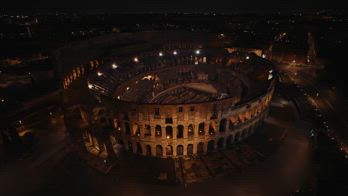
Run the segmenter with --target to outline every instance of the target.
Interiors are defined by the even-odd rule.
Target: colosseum
[[[251,49],[236,49],[229,46],[230,40],[225,36],[211,33],[179,32],[143,32],[138,33],[110,35],[83,42],[76,43],[56,51],[56,57],[62,80],[66,126],[73,140],[82,151],[105,161],[114,160],[124,152],[128,152],[144,156],[167,158],[187,157],[210,153],[230,148],[253,134],[262,123],[267,115],[269,106],[274,90],[275,81],[273,64],[263,57],[262,53],[255,52]]]

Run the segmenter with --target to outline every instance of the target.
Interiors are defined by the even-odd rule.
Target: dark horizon
[[[43,0],[21,2],[17,0],[12,1],[3,2],[3,10],[7,9],[14,10],[68,10],[94,12],[133,12],[137,13],[150,12],[154,12],[158,13],[165,12],[234,12],[256,11],[267,12],[281,11],[314,10],[330,9],[347,10],[347,6],[344,2],[337,0],[328,1],[320,0],[317,1],[311,0],[304,2],[300,0],[286,1],[272,0],[258,1],[254,0],[234,1],[223,0],[211,1],[199,1],[195,0],[191,1],[184,1],[180,0],[174,1],[165,0],[161,1],[157,0],[152,0],[144,2],[138,2],[134,0],[122,1],[123,2],[102,0],[100,1],[83,0],[69,1],[65,0],[57,1],[41,1]]]

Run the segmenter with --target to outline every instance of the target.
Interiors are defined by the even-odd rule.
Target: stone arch
[[[183,145],[178,145],[177,148],[177,156],[183,156],[184,149]]]
[[[221,119],[219,127],[219,132],[225,132],[227,121],[224,117],[223,119]]]
[[[222,137],[218,139],[217,146],[218,150],[223,150],[224,148],[224,138]]]
[[[173,138],[173,130],[172,126],[166,126],[166,138],[168,139]]]
[[[203,142],[199,142],[197,145],[197,154],[203,154],[204,152],[204,143]]]
[[[156,148],[156,156],[162,157],[163,155],[163,149],[161,145],[157,145]]]
[[[193,144],[188,144],[187,149],[187,155],[190,155],[188,156],[193,155]]]
[[[210,140],[208,143],[207,150],[207,152],[211,152],[215,151],[215,141],[214,140]]]
[[[194,137],[194,128],[193,124],[190,124],[188,127],[188,137]]]
[[[209,135],[214,135],[215,133],[215,124],[213,121],[211,124],[210,122],[209,129]]]
[[[146,145],[146,156],[151,156],[152,154],[151,150],[151,146],[150,145]]]
[[[144,132],[145,130],[144,135],[147,136],[151,136],[151,126],[147,124],[145,124],[144,128],[145,128]]]
[[[177,138],[183,138],[184,126],[182,125],[178,125],[177,128]]]
[[[168,156],[172,156],[173,154],[173,149],[172,145],[168,145],[166,148],[166,155]]]
[[[158,137],[162,137],[162,127],[160,125],[156,125],[155,128],[155,136]]]
[[[205,135],[205,123],[203,122],[199,124],[198,130],[198,134],[201,135]]]

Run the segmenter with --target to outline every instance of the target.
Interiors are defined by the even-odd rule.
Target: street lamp
[[[177,51],[173,51],[173,55],[177,55]]]
[[[195,52],[197,55],[200,54],[200,50],[196,50]]]
[[[112,65],[113,70],[114,69],[117,69],[118,67],[119,66],[114,63]]]

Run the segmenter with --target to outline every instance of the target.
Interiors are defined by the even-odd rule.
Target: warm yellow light
[[[119,68],[118,67],[118,64],[117,66],[114,62],[114,64],[112,64],[112,68],[115,69]]]
[[[88,84],[88,88],[91,89],[93,88],[93,85],[92,84]]]

